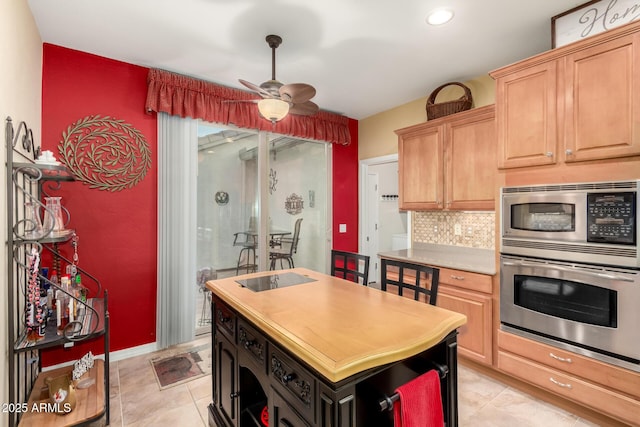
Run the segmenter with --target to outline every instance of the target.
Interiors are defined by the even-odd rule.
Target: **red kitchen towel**
[[[440,379],[437,370],[432,370],[420,376],[397,388],[395,392],[399,394],[400,399],[394,402],[394,423],[395,427],[444,427],[444,421],[440,385]]]

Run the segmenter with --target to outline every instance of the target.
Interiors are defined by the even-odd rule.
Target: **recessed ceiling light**
[[[428,14],[428,15],[425,21],[431,25],[441,25],[448,22],[452,19],[454,15],[453,11],[446,9],[437,9]]]

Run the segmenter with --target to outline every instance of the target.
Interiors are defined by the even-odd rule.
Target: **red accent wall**
[[[352,141],[350,145],[346,146],[334,145],[333,150],[333,200],[333,248],[339,250],[358,252],[358,124],[357,120],[349,119],[349,125]],[[346,224],[347,233],[339,233],[339,224]]]
[[[115,351],[156,342],[157,239],[157,117],[144,113],[148,68],[141,67],[49,44],[43,44],[42,150],[52,150],[58,158],[58,146],[66,129],[78,120],[91,115],[109,116],[123,120],[143,133],[152,152],[153,163],[144,180],[132,188],[119,192],[100,191],[80,182],[64,183],[60,192],[62,203],[71,213],[70,228],[75,229],[79,237],[79,266],[98,278],[109,293],[109,309],[111,317],[111,334],[110,350]],[[358,122],[351,119],[349,123],[352,139],[350,146],[333,146],[333,246],[337,249],[358,251]],[[90,349],[95,353],[102,353],[102,343],[76,345],[72,350],[55,349],[43,352],[44,366],[60,363],[80,357]],[[347,233],[338,233],[339,223],[347,224]],[[70,245],[65,245],[63,251],[69,258],[72,254]]]
[[[98,278],[108,291],[111,320],[111,352],[154,342],[156,338],[157,179],[157,116],[144,113],[148,69],[45,43],[43,51],[42,149],[53,151],[58,158],[58,146],[66,129],[78,120],[91,115],[110,116],[124,121],[142,132],[152,152],[153,164],[143,180],[132,188],[115,192],[93,189],[81,182],[64,183],[61,191],[62,203],[71,213],[70,228],[75,229],[79,238],[79,266]],[[42,356],[46,364],[53,364],[82,356],[89,346],[84,345],[70,351],[52,351]],[[102,353],[100,344],[90,346],[94,352]],[[71,245],[64,245],[65,254],[71,255]]]

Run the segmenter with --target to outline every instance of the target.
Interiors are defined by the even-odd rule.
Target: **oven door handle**
[[[634,280],[629,278],[612,274],[600,273],[596,273],[597,276],[603,278],[620,281],[629,282],[634,282]]]
[[[595,272],[578,269],[569,268],[561,266],[540,263],[540,264],[531,262],[521,261],[514,262],[510,261],[503,261],[503,265],[508,266],[512,266],[529,267],[536,268],[543,267],[553,269],[560,271],[569,272],[579,273],[600,278],[601,278],[626,282],[634,282],[634,279],[618,275],[606,273]]]

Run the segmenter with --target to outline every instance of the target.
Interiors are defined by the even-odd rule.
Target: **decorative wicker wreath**
[[[96,115],[86,117],[69,126],[62,136],[62,140],[59,144],[60,161],[68,168],[79,181],[89,184],[90,188],[115,192],[130,188],[138,184],[145,176],[151,165],[151,151],[147,142],[141,132],[123,121],[107,116],[103,117]]]

